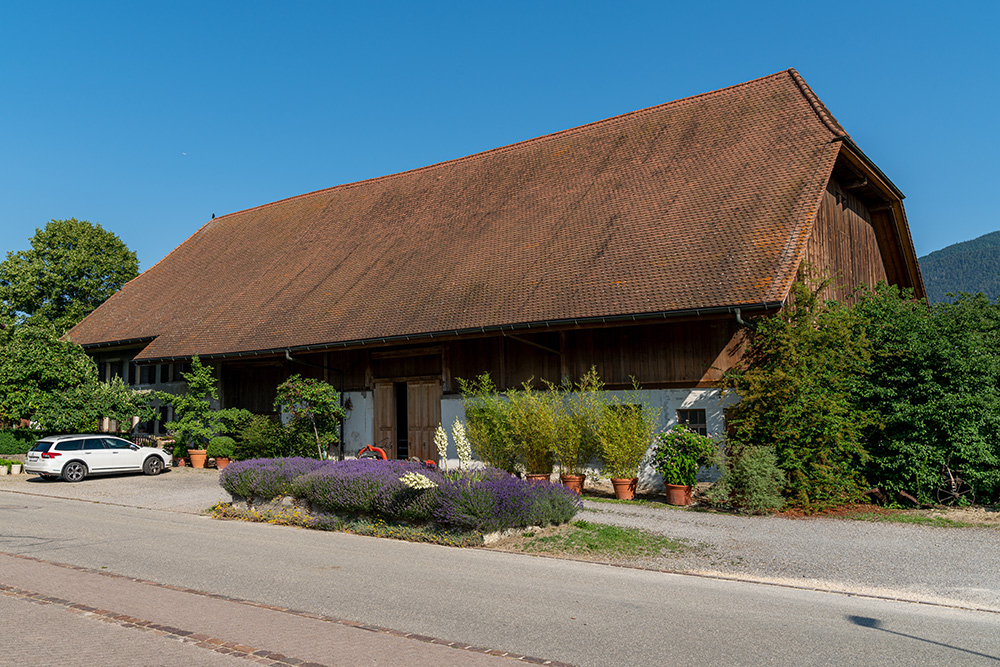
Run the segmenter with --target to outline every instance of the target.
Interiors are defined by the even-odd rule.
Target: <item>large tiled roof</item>
[[[527,323],[770,303],[786,298],[844,132],[793,69],[761,79],[424,168],[310,193],[213,219],[169,255],[119,291],[69,333],[71,340],[87,345],[137,339],[154,339],[138,357],[147,359],[237,353]]]

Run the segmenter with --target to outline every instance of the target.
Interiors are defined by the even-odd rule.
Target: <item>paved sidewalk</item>
[[[271,665],[458,665],[502,667],[520,661],[532,664],[557,664],[530,657],[446,643],[439,640],[271,606],[6,554],[0,554],[0,618],[6,639],[0,654],[0,665],[177,665],[234,666],[252,663]]]

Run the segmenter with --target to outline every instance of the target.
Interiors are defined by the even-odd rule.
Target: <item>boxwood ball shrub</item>
[[[331,463],[303,457],[291,457],[272,459],[250,459],[232,463],[220,473],[220,485],[236,499],[258,499],[269,500],[287,495],[291,492],[292,481],[301,476]]]

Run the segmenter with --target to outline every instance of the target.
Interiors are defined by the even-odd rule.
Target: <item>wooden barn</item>
[[[123,375],[136,387],[174,388],[193,354],[217,368],[223,405],[270,414],[276,386],[293,372],[325,379],[342,390],[350,411],[344,429],[348,452],[373,443],[388,447],[395,456],[431,458],[433,429],[461,415],[456,380],[488,372],[502,389],[530,380],[577,379],[593,365],[612,391],[639,381],[666,424],[679,419],[715,433],[723,428],[721,402],[714,384],[735,359],[739,320],[780,310],[804,261],[837,277],[839,298],[856,285],[884,280],[925,293],[899,191],[851,139],[794,69],[763,78],[420,169],[318,191],[212,219],[157,264],[133,280],[67,334],[97,359],[105,376]]]

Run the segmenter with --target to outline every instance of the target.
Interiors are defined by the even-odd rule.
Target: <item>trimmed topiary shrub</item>
[[[211,458],[232,458],[235,450],[235,441],[231,438],[227,436],[218,436],[210,440],[207,449],[207,456]]]

